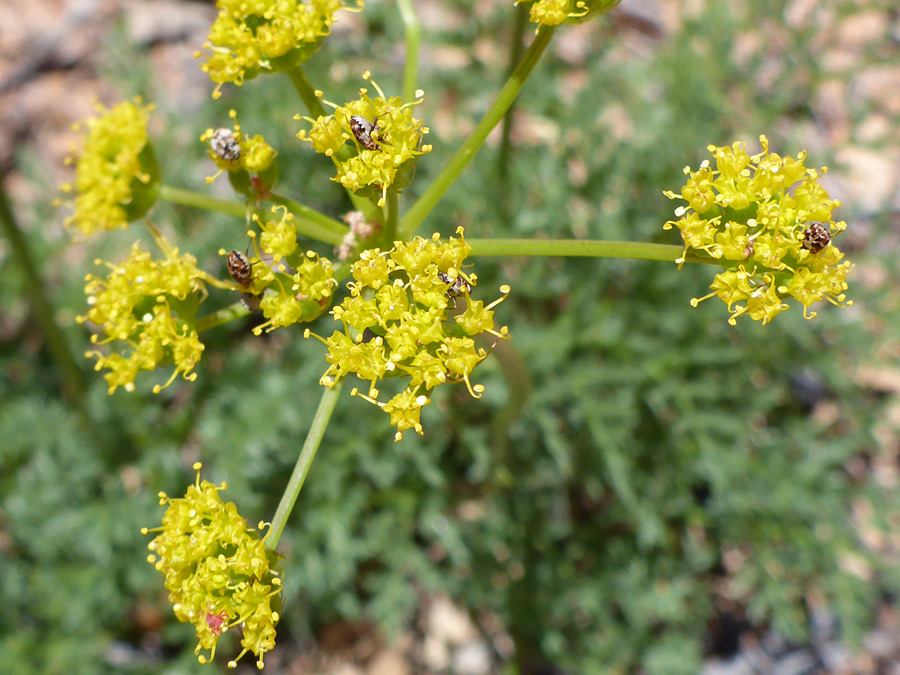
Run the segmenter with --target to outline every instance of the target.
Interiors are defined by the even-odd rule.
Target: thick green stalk
[[[201,333],[247,315],[251,312],[245,307],[243,303],[238,302],[197,319],[195,327],[198,333]]]
[[[340,244],[348,231],[348,227],[342,223],[292,200],[272,194],[269,199],[273,203],[283,206],[295,215],[294,221],[298,233],[314,239],[328,243],[335,246]]]
[[[326,115],[325,109],[320,99],[315,93],[315,89],[306,77],[302,67],[298,65],[290,70],[286,71],[309,113],[315,117],[321,117]]]
[[[384,208],[384,219],[385,221],[383,231],[381,236],[384,243],[385,248],[390,248],[396,239],[398,218],[399,202],[397,193],[388,192],[386,200],[386,204]]]
[[[307,237],[333,245],[339,244],[347,230],[343,224],[294,201],[273,195],[270,199],[273,203],[284,206],[296,216],[294,222],[298,233]],[[248,212],[259,213],[259,209],[237,201],[217,199],[194,191],[162,185],[159,193],[160,199],[176,204],[192,207],[242,218],[246,217]]]
[[[409,102],[415,99],[416,84],[421,36],[421,28],[413,8],[412,0],[396,0],[404,24],[405,40],[405,47],[406,51],[402,92],[402,98],[404,102]]]
[[[684,249],[682,246],[644,242],[586,240],[510,239],[470,239],[465,239],[472,247],[472,256],[538,256],[623,258],[674,262],[681,258]],[[686,262],[696,262],[720,264],[718,260],[689,251],[686,256]]]
[[[316,117],[326,116],[327,113],[313,86],[306,77],[302,67],[298,65],[287,72],[296,90],[311,116]],[[368,221],[373,222],[378,220],[377,209],[369,199],[356,195],[353,191],[348,189],[347,194],[355,209],[364,213]],[[352,156],[353,149],[346,145],[337,152],[337,159],[345,160]]]
[[[398,234],[401,239],[406,239],[411,236],[478,152],[493,129],[501,121],[549,44],[555,29],[547,26],[542,26],[536,38],[500,92],[494,103],[458,151],[415,204],[407,212],[399,223]]]
[[[224,214],[242,218],[246,216],[247,208],[245,204],[237,201],[219,199],[194,191],[165,185],[161,185],[159,189],[159,198],[172,203]]]
[[[505,202],[509,196],[505,191],[505,187],[509,173],[508,168],[511,155],[511,134],[515,104],[515,100],[504,116],[501,133],[501,141],[498,156],[498,164],[497,168],[500,186],[500,193]],[[510,56],[507,77],[511,75],[522,56],[524,48],[524,38],[526,29],[529,23],[529,6],[525,4],[519,4],[516,9],[516,17],[510,44]]]
[[[293,471],[271,523],[271,531],[266,541],[267,546],[271,549],[275,550],[304,483],[332,414],[342,387],[342,381],[338,381],[332,388],[326,387],[321,398],[310,428]]]
[[[509,461],[508,452],[510,440],[509,435],[509,427],[522,412],[533,389],[533,382],[526,362],[511,343],[506,340],[499,340],[493,349],[493,356],[497,361],[507,385],[509,400],[506,406],[495,414],[491,425],[492,443],[498,463],[503,464]]]
[[[64,395],[69,402],[78,408],[82,406],[82,397],[85,387],[85,381],[83,373],[74,359],[65,335],[55,321],[53,307],[49,299],[49,294],[32,255],[26,239],[19,227],[3,186],[4,176],[0,175],[0,220],[16,261],[20,265],[26,281],[27,291],[30,296],[31,306],[40,324],[49,351],[59,370]]]

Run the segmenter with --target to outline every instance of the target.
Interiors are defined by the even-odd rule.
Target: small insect
[[[227,267],[228,271],[236,283],[243,288],[248,288],[252,280],[252,265],[249,261],[246,255],[234,250],[227,255]]]
[[[372,138],[372,134],[378,131],[377,124],[378,116],[371,123],[365,117],[358,115],[354,115],[349,118],[350,129],[355,137],[364,148],[371,150],[381,150],[381,146]]]
[[[814,254],[818,253],[824,249],[830,244],[831,236],[825,224],[819,221],[813,221],[808,223],[806,229],[804,230],[801,243],[802,247]]]
[[[463,293],[467,294],[471,293],[471,285],[459,274],[454,281],[448,274],[439,271],[437,274],[438,279],[449,286],[446,292],[446,296],[453,302],[452,308],[456,309],[456,298],[460,297]]]
[[[230,129],[224,128],[219,128],[213,134],[210,140],[210,144],[213,151],[220,159],[227,161],[234,161],[240,158],[241,152],[241,148],[234,134]]]

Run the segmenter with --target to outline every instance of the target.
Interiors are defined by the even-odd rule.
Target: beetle
[[[221,159],[227,161],[234,161],[239,159],[241,154],[241,148],[234,134],[230,129],[224,128],[219,128],[213,134],[210,140],[210,146],[214,153]]]
[[[236,283],[243,288],[248,288],[252,280],[252,265],[249,261],[246,255],[235,250],[233,250],[228,254],[226,263],[228,271]]]
[[[817,221],[810,221],[804,230],[801,242],[802,247],[814,254],[818,253],[826,248],[831,243],[831,235],[824,223]]]
[[[354,115],[349,117],[349,122],[350,128],[354,136],[364,148],[371,150],[381,150],[381,145],[372,138],[372,134],[378,131],[377,124],[378,117],[382,116],[387,113],[382,113],[371,122],[361,115]]]
[[[460,297],[463,293],[467,294],[471,294],[471,285],[463,276],[458,274],[455,280],[450,277],[447,273],[442,272],[438,272],[437,276],[440,281],[449,286],[446,291],[446,295],[453,303],[452,308],[456,309],[456,298]]]

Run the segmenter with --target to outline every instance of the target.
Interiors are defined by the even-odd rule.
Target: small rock
[[[844,179],[844,184],[847,194],[839,196],[842,201],[855,204],[867,212],[877,212],[895,192],[900,181],[900,162],[897,157],[892,157],[887,153],[867,148],[847,146],[837,152],[836,159]]]
[[[453,654],[453,672],[457,675],[487,675],[490,673],[492,662],[490,651],[488,647],[483,641],[478,640],[466,643],[459,647]]]
[[[770,675],[810,675],[814,672],[816,665],[816,660],[812,654],[805,650],[798,650],[787,655],[777,660],[770,671]]]
[[[457,607],[445,596],[440,596],[435,598],[429,611],[429,634],[434,637],[452,646],[461,644],[476,637],[477,633],[467,613]]]
[[[372,660],[367,670],[367,675],[409,675],[411,671],[410,667],[403,655],[399,651],[387,649],[377,654]]]
[[[128,3],[124,8],[126,13],[125,20],[129,37],[133,43],[144,46],[160,42],[174,42],[190,37],[196,34],[205,35],[215,18],[216,12],[212,5],[180,2],[169,0],[144,0],[138,3]]]

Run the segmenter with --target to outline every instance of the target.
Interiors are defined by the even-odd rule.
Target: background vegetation
[[[855,262],[851,310],[824,309],[809,323],[796,307],[765,328],[745,320],[732,329],[717,299],[689,308],[712,280],[706,267],[591,259],[477,259],[477,271],[484,289],[508,282],[514,291],[499,313],[515,339],[478,370],[488,392],[476,403],[461,386],[439,394],[423,416],[427,435],[395,443],[384,413],[344,395],[282,541],[286,587],[275,672],[341,621],[370,624],[386,642],[416,626],[424,599],[446,593],[487,632],[508,632],[516,655],[495,653],[496,667],[525,673],[550,664],[569,673],[695,673],[705,655],[733,649],[726,626],[772,631],[802,644],[816,612],[830,611],[850,642],[875,624],[876,609],[897,590],[897,428],[885,411],[896,385],[860,376],[862,365],[887,370],[897,355],[895,204],[853,201],[854,174],[837,170],[828,184],[851,228],[840,243]],[[196,672],[191,626],[177,625],[138,529],[159,522],[158,490],[181,495],[198,458],[251,522],[271,518],[318,400],[324,347],[292,329],[254,338],[255,316],[208,332],[197,384],[178,383],[154,397],[151,376],[138,379],[138,393],[107,396],[105,384],[80,357],[89,340],[73,318],[84,310],[83,280],[95,257],[119,259],[141,227],[73,247],[50,203],[55,190],[37,149],[22,147],[16,168],[39,197],[19,204],[18,217],[86,383],[75,405],[60,397],[60,376],[28,299],[28,283],[4,239],[0,292],[3,299],[0,394],[0,668],[9,673]],[[897,62],[898,17],[890,2],[661,2],[656,16],[625,0],[621,11],[595,23],[562,29],[518,102],[511,155],[501,164],[496,143],[484,150],[422,227],[447,234],[464,224],[468,236],[570,237],[678,242],[661,228],[673,206],[660,192],[681,186],[683,165],[700,163],[707,146],[768,135],[778,153],[810,149],[811,165],[831,164],[845,147],[895,147],[897,111],[852,86],[864,72]],[[293,139],[302,107],[285,76],[260,78],[184,113],[174,92],[155,77],[143,53],[115,23],[102,47],[101,72],[124,99],[139,94],[158,104],[153,131],[167,183],[205,190],[203,178],[214,171],[197,137],[237,108],[242,126],[278,147],[283,193],[336,216],[349,208],[325,161]],[[425,15],[421,116],[431,128],[435,152],[421,160],[406,203],[427,185],[492,100],[506,72],[508,43],[516,12],[509,2],[415,3]],[[387,92],[400,90],[403,29],[393,2],[373,2],[311,60],[307,75],[332,101],[351,99],[368,69]],[[171,239],[213,273],[225,274],[217,249],[238,247],[244,224],[228,218],[159,203],[150,215]],[[834,61],[848,49],[840,29],[867,12],[878,12],[896,32],[849,45],[850,61]],[[835,81],[857,93],[835,110],[822,90]],[[858,129],[878,114],[891,122],[874,140]],[[211,310],[233,299],[214,292],[206,306]],[[838,112],[850,131],[833,134]]]

